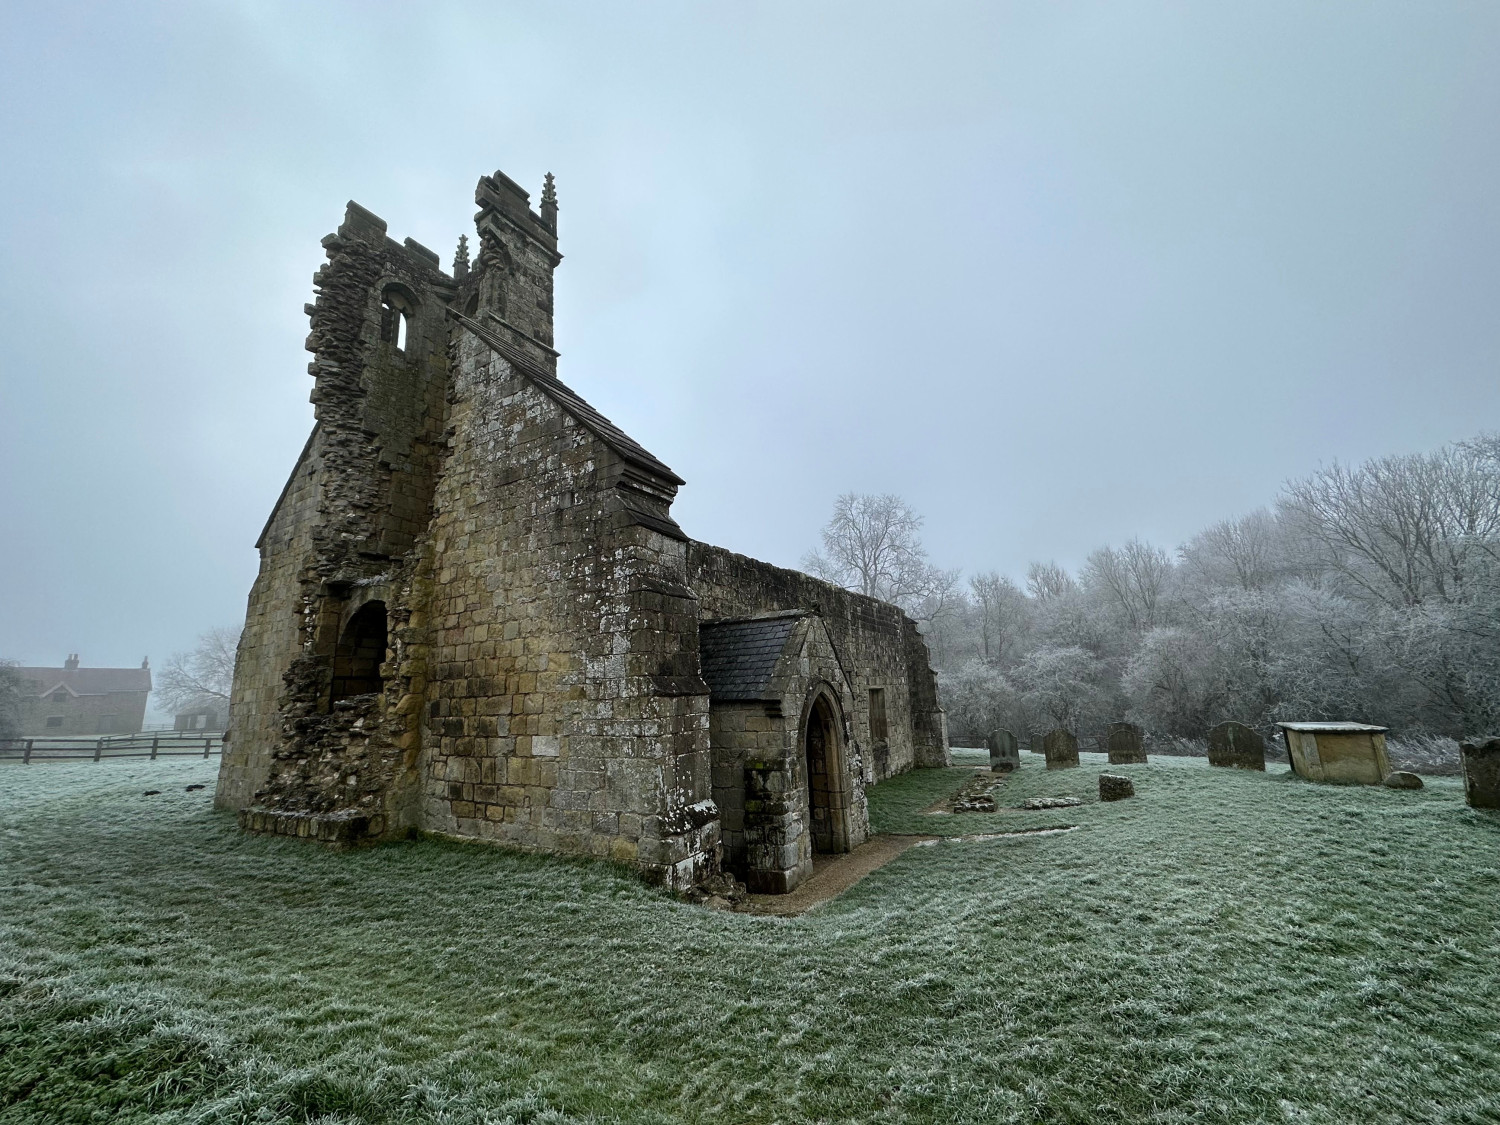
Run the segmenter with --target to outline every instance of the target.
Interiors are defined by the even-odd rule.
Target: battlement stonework
[[[550,177],[537,213],[523,190],[499,172],[479,180],[476,261],[462,239],[451,274],[426,247],[389,238],[383,221],[351,202],[339,231],[327,237],[309,316],[316,425],[258,542],[262,567],[250,595],[216,800],[250,829],[348,844],[422,830],[623,861],[678,889],[729,870],[759,888],[789,890],[810,871],[813,851],[849,850],[867,835],[863,786],[912,766],[947,763],[947,736],[924,641],[899,608],[689,540],[670,513],[681,478],[558,381],[551,324],[557,207]],[[714,636],[716,669],[762,668],[750,699],[743,674],[705,680],[699,636]],[[762,621],[791,614],[798,628],[718,629],[723,620]]]

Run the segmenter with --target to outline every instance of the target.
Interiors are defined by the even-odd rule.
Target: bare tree
[[[1351,594],[1395,607],[1461,601],[1477,560],[1495,558],[1495,542],[1500,536],[1500,473],[1491,438],[1484,438],[1433,453],[1385,457],[1352,468],[1338,463],[1286,485],[1282,503],[1322,568],[1339,576]]]
[[[1008,649],[1013,649],[1024,627],[1028,614],[1026,595],[1010,578],[991,571],[976,575],[970,579],[970,587],[977,610],[983,660],[987,663],[998,664],[1003,662]]]
[[[1133,538],[1121,548],[1104,547],[1090,555],[1083,569],[1083,584],[1102,595],[1122,616],[1131,631],[1142,632],[1164,624],[1161,618],[1164,597],[1173,567],[1167,551]]]
[[[888,601],[914,612],[945,585],[956,587],[956,572],[939,571],[928,563],[919,535],[923,520],[898,495],[863,495],[850,493],[838,497],[833,516],[821,533],[823,552],[810,552],[801,563],[809,573],[852,590]]]
[[[1027,593],[1038,602],[1044,602],[1062,597],[1076,589],[1076,584],[1067,570],[1054,561],[1033,562],[1028,566],[1027,579]]]
[[[1275,517],[1269,510],[1262,508],[1242,517],[1216,523],[1193,537],[1179,552],[1187,568],[1204,584],[1215,586],[1236,586],[1245,591],[1260,590],[1275,580],[1284,569],[1281,546],[1282,536]]]
[[[173,654],[159,672],[154,686],[160,705],[169,710],[177,711],[212,702],[228,706],[233,679],[235,657],[241,630],[237,625],[212,628],[201,635],[195,648],[191,652]]]

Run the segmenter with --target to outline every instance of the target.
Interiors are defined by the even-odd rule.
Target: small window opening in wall
[[[410,309],[406,300],[399,293],[392,291],[386,293],[382,300],[380,333],[382,341],[390,343],[399,351],[405,350],[408,343],[410,327]]]
[[[885,698],[885,692],[883,688],[871,688],[869,692],[869,712],[870,734],[872,742],[877,743],[887,741],[888,737],[888,729]]]
[[[58,728],[62,726],[63,722],[63,716],[51,716],[46,718],[46,727],[51,728]]]
[[[331,699],[337,700],[354,696],[378,693],[384,688],[379,666],[385,661],[388,640],[386,607],[384,602],[372,601],[361,607],[353,616],[345,628],[336,650],[334,659]]]

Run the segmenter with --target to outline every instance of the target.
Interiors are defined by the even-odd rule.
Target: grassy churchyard
[[[215,762],[89,763],[0,768],[0,1122],[716,1122],[1492,1122],[1500,1120],[1500,816],[1467,810],[1458,780],[1432,779],[1421,793],[1312,785],[1284,773],[1246,774],[1175,758],[1127,768],[1139,796],[1108,806],[1093,801],[1101,758],[1052,775],[1029,755],[997,794],[1002,807],[1030,796],[1088,796],[1081,809],[924,816],[973,770],[917,771],[871,790],[874,829],[951,837],[907,852],[814,913],[787,919],[720,913],[680,903],[616,868],[430,839],[341,854],[296,841],[245,836],[210,805]],[[966,842],[952,837],[1072,824],[1077,831]]]

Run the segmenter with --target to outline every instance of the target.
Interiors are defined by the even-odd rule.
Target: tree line
[[[1485,435],[1428,453],[1377,458],[1355,466],[1336,464],[1287,483],[1271,506],[1214,524],[1172,551],[1139,539],[1095,550],[1075,572],[1048,560],[1031,563],[1022,581],[993,571],[963,576],[930,564],[920,542],[921,519],[897,496],[841,496],[820,550],[803,559],[805,568],[839,584],[897,602],[924,625],[954,740],[973,743],[998,726],[1027,737],[1061,725],[1085,736],[1126,718],[1160,737],[1199,739],[1216,723],[1231,718],[1268,731],[1276,721],[1346,719],[1384,724],[1400,735],[1474,736],[1500,731],[1500,435]]]

